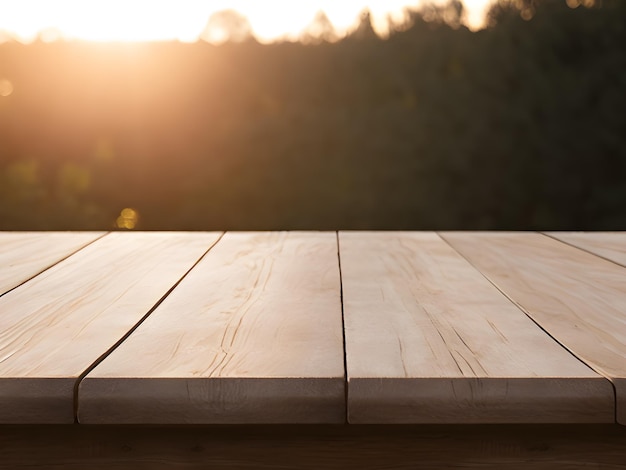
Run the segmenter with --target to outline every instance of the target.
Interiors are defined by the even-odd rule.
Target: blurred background
[[[134,21],[71,33],[71,26],[52,25],[26,36],[11,31],[10,18],[31,18],[37,10],[10,11],[18,2],[6,0],[0,7],[0,230],[84,230],[465,229],[509,229],[626,230],[626,0],[502,0],[489,3],[478,13],[460,0],[412,5],[382,15],[363,8],[349,25],[318,8],[299,31],[255,33],[253,16],[227,7],[198,18],[201,31],[188,37],[133,37],[140,29]],[[265,8],[265,23],[285,17],[285,11]]]

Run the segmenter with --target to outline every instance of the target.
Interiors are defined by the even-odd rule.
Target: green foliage
[[[0,229],[109,229],[119,224],[123,210],[132,208],[138,229],[626,229],[626,2],[618,0],[577,1],[502,0],[490,11],[490,27],[474,34],[460,24],[463,12],[458,3],[416,12],[387,39],[373,38],[368,16],[364,15],[358,32],[341,41],[261,45],[257,43],[103,45],[68,43],[0,44],[0,79],[10,80],[13,90],[9,96],[0,96]]]

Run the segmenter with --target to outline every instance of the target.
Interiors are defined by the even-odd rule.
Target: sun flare
[[[136,0],[66,0],[46,1],[26,0],[18,1],[3,1],[2,8],[3,23],[0,27],[15,33],[20,39],[28,41],[37,36],[48,39],[59,37],[97,41],[142,41],[175,39],[194,40],[197,36],[198,29],[202,27],[202,20],[192,15],[188,15],[172,1]]]
[[[418,5],[420,0],[323,0],[300,2],[289,0],[266,0],[262,2],[250,0],[187,0],[183,1],[165,0],[0,0],[0,37],[12,37],[24,42],[29,42],[37,38],[48,41],[60,38],[99,41],[151,41],[178,40],[188,42],[194,41],[201,37],[208,20],[213,13],[224,10],[235,10],[248,19],[255,37],[262,42],[269,42],[278,38],[296,39],[309,25],[319,11],[324,11],[340,35],[351,29],[362,11],[367,8],[371,11],[375,29],[384,34],[389,18],[401,20],[405,8]],[[490,0],[465,0],[469,22],[474,21]]]

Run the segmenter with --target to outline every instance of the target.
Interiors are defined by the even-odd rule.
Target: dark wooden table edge
[[[86,468],[105,469],[138,468],[142,469],[199,468],[273,468],[288,469],[349,468],[372,469],[447,468],[594,468],[626,469],[626,426],[613,424],[466,425],[226,425],[0,425],[0,468]]]

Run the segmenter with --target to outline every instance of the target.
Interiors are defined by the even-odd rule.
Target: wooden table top
[[[0,232],[0,423],[188,424],[197,423],[612,423],[626,424],[626,233],[575,232],[337,232]]]

